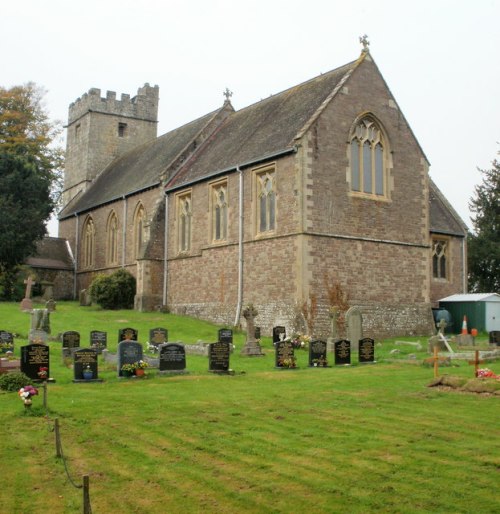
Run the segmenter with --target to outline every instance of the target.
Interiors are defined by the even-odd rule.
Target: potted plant
[[[129,377],[133,375],[135,371],[135,362],[134,364],[126,363],[121,366],[121,375],[125,377]]]
[[[31,398],[36,395],[38,395],[38,390],[34,387],[30,385],[27,385],[19,390],[18,393],[21,399],[24,403],[25,408],[30,408],[32,404],[32,402]]]
[[[89,365],[88,365],[83,369],[82,373],[85,380],[91,380],[93,377],[93,372]]]
[[[149,365],[146,361],[142,360],[137,361],[139,362],[134,363],[135,369],[135,375],[138,376],[144,376],[145,374],[145,370]]]

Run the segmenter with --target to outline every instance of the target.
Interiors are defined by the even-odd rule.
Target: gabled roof
[[[355,61],[251,105],[236,112],[229,116],[217,131],[216,135],[199,151],[167,185],[167,191],[192,183],[220,172],[233,170],[238,166],[255,162],[267,156],[272,156],[292,149],[296,140],[301,134],[304,128],[331,99],[362,59]]]
[[[74,266],[73,258],[66,239],[51,237],[45,237],[36,244],[36,253],[28,258],[25,263],[33,268],[41,268],[63,270],[72,270]]]
[[[467,234],[467,227],[463,221],[446,199],[434,182],[429,177],[429,186],[430,184],[429,194],[430,233],[435,233],[465,237]]]
[[[59,219],[63,219],[129,195],[159,185],[162,175],[173,162],[222,109],[219,109],[185,125],[171,131],[149,142],[139,146],[122,156],[116,159],[99,174],[87,190],[64,208],[59,215]]]

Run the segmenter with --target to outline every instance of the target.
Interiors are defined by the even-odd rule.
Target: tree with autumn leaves
[[[29,83],[22,86],[15,86],[9,89],[0,87],[0,287],[0,299],[11,299],[18,267],[35,251],[36,243],[46,235],[46,223],[56,207],[62,183],[63,152],[61,147],[57,146],[56,141],[61,131],[60,125],[51,121],[42,103],[44,91],[33,83]]]

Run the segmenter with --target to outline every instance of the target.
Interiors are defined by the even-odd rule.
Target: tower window
[[[127,124],[125,123],[119,123],[118,126],[118,136],[120,137],[124,137],[126,136],[127,128]]]

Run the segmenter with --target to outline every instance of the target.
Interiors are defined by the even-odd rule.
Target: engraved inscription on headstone
[[[345,339],[339,340],[334,342],[334,347],[335,365],[349,365],[351,362],[351,348],[350,341]]]
[[[39,344],[32,344],[21,347],[21,362],[20,366],[21,372],[28,376],[32,380],[40,380],[40,372],[41,368],[46,368],[46,377],[50,377],[49,358],[49,348],[47,345]]]
[[[226,342],[217,342],[209,344],[209,350],[208,354],[209,360],[209,371],[217,373],[224,373],[229,371],[230,348],[230,344]]]
[[[149,339],[148,343],[149,345],[149,349],[155,352],[158,351],[159,346],[166,343],[168,340],[168,330],[164,328],[159,327],[149,330]]]
[[[0,353],[5,353],[9,351],[14,351],[14,341],[13,334],[10,332],[2,330],[0,330]]]
[[[95,349],[99,355],[105,349],[107,349],[107,332],[103,331],[90,331],[90,343],[91,347]]]
[[[327,358],[327,344],[325,341],[317,340],[312,340],[309,345],[309,367],[325,367],[328,365]]]
[[[80,348],[80,336],[79,332],[73,331],[68,331],[63,333],[62,338],[62,350],[63,358],[70,357],[76,349]]]
[[[127,340],[119,343],[118,348],[117,372],[119,377],[123,376],[121,368],[124,364],[132,364],[139,361],[143,359],[143,349],[141,344],[135,341]]]
[[[226,342],[232,345],[233,343],[233,331],[230,329],[226,329],[222,328],[224,329],[219,329],[218,334],[218,341],[221,342]]]
[[[375,362],[374,359],[374,340],[370,338],[364,338],[359,340],[359,344],[358,355],[359,363],[371,363]]]
[[[76,381],[86,379],[98,380],[98,362],[96,349],[90,348],[83,348],[75,351],[73,355],[74,357],[74,380]],[[87,373],[91,372],[91,376],[87,377]]]
[[[138,332],[136,329],[132,328],[125,328],[119,330],[119,338],[118,342],[125,341],[138,341]]]
[[[186,354],[184,345],[175,343],[168,343],[160,346],[159,351],[159,371],[181,371],[186,369]]]
[[[275,343],[275,367],[280,368],[294,368],[296,360],[295,361],[294,350],[293,345],[291,341],[286,341],[282,340]]]

